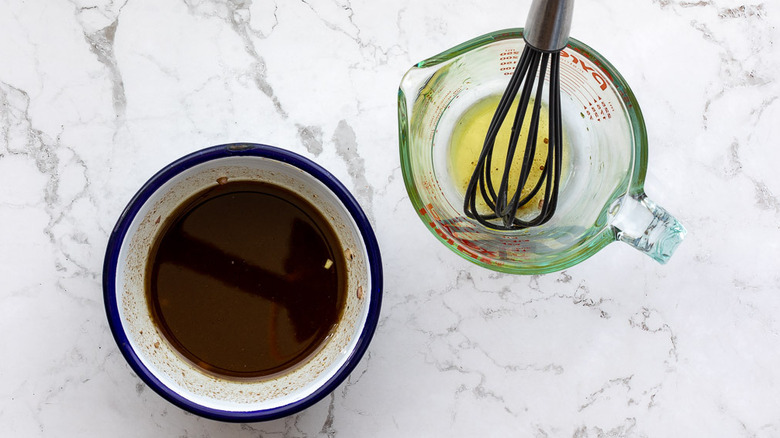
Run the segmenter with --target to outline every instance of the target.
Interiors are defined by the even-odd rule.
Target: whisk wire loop
[[[477,210],[477,193],[481,194],[483,199],[490,211],[495,210],[495,201],[497,197],[491,177],[492,153],[497,135],[503,121],[509,112],[519,89],[531,64],[532,57],[527,55],[531,52],[526,46],[506,89],[499,102],[488,129],[484,144],[473,173],[466,190],[466,197],[464,201],[464,212],[469,217],[488,227],[493,227],[489,221],[498,218],[493,214],[483,215],[479,214]]]
[[[551,64],[550,87],[551,122],[550,125],[551,135],[550,142],[553,146],[553,151],[552,164],[549,154],[547,160],[548,166],[554,173],[552,177],[553,186],[551,195],[549,197],[551,201],[549,206],[548,219],[553,215],[557,207],[562,169],[563,143],[561,106],[560,87],[560,55],[553,56]]]
[[[495,209],[495,201],[497,197],[492,180],[490,170],[492,166],[492,152],[498,132],[511,107],[514,100],[532,61],[531,57],[525,56],[525,50],[499,103],[497,109],[492,118],[478,162],[467,187],[467,193],[475,193],[475,185],[479,182],[479,188],[483,199],[491,211]],[[466,211],[476,212],[476,196],[465,199],[472,202],[465,207]],[[487,219],[495,219],[494,216]]]
[[[538,136],[544,78],[547,71],[549,53],[544,53],[541,57],[541,66],[538,72],[538,79],[532,113],[521,170],[512,200],[504,209],[496,213],[501,216],[506,227],[511,227],[518,209],[529,202],[533,195],[524,197],[521,201],[522,189],[525,185],[530,175],[534,160]],[[516,146],[524,118],[515,117],[513,129],[513,136],[510,140],[510,145]],[[507,153],[507,166],[505,170],[504,178],[508,180],[511,163],[513,156]],[[540,178],[535,187],[541,187],[541,183],[546,178]],[[500,193],[508,193],[508,189],[506,192],[500,191]],[[530,87],[527,88],[530,95]]]
[[[560,102],[560,52],[541,52],[526,44],[515,70],[493,116],[475,169],[467,187],[464,202],[464,213],[486,227],[499,230],[515,230],[540,225],[548,221],[556,210],[561,173],[562,137]],[[514,104],[518,105],[514,118],[500,183],[497,191],[491,173],[496,140],[499,130]],[[547,152],[546,161],[537,181],[529,181],[537,149],[543,97],[544,85],[549,72]],[[526,141],[518,178],[510,199],[510,173],[521,134],[532,94],[534,95]],[[543,188],[544,198],[540,201],[538,214],[530,219],[517,218],[518,210],[530,202]],[[478,193],[490,212],[478,211],[477,206]],[[523,195],[524,188],[530,184],[532,189]]]
[[[514,218],[508,216],[508,208],[511,208],[507,200],[509,189],[509,177],[523,124],[526,116],[532,90],[528,87],[523,87],[520,97],[519,105],[516,111],[512,127],[504,165],[504,169],[496,201],[495,214],[503,220],[505,226],[510,226]],[[520,174],[520,181],[516,188],[515,193],[519,193],[528,176],[527,162],[529,158],[533,160],[534,151],[532,145],[532,149],[526,147]],[[525,83],[532,82],[538,71],[540,58],[539,53],[535,51],[530,51],[530,65],[525,75]],[[531,130],[538,124],[538,108],[535,104],[531,117]]]

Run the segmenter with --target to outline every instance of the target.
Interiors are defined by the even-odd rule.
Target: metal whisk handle
[[[524,32],[524,38],[527,43],[537,49],[544,52],[554,52],[562,50],[567,44],[571,26],[574,0],[533,0],[528,15]]]

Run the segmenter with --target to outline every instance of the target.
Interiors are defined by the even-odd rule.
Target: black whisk
[[[541,225],[552,217],[556,209],[561,176],[562,156],[562,128],[560,102],[560,51],[567,45],[573,8],[573,0],[534,0],[530,9],[524,32],[525,47],[513,74],[489,126],[482,151],[465,193],[464,210],[465,214],[487,227],[500,230],[515,230]],[[514,103],[518,105],[514,119],[500,184],[497,191],[491,176],[491,169],[496,139],[500,128]],[[536,147],[538,138],[545,77],[549,74],[548,127],[545,163],[538,179],[530,178],[535,156],[541,153]],[[514,182],[509,180],[510,171],[515,157],[515,152],[532,94],[534,99],[531,105],[530,123],[518,180]],[[530,202],[543,189],[543,198],[538,205],[538,213],[535,217],[521,219],[517,217],[518,210]],[[491,212],[481,212],[476,208],[479,193]],[[514,189],[511,198],[509,189]],[[521,94],[515,103],[519,90]]]

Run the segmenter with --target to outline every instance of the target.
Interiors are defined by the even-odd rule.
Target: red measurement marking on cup
[[[504,266],[503,262],[497,260],[502,256],[498,251],[493,251],[486,248],[481,245],[479,239],[472,238],[481,234],[478,230],[470,226],[468,222],[459,221],[456,219],[445,220],[440,217],[431,203],[418,211],[430,228],[441,238],[443,242],[469,257],[483,263],[498,266]]]
[[[530,240],[521,236],[504,236],[501,241],[501,245],[504,247],[503,250],[504,257],[519,260],[525,259],[529,256],[532,249]]]
[[[519,51],[515,49],[507,49],[499,54],[499,71],[503,73],[506,76],[510,76],[513,74],[519,59]]]
[[[447,90],[441,98],[436,98],[435,102],[433,96],[436,92],[429,92],[421,95],[428,99],[429,103],[435,106],[433,116],[428,119],[428,128],[434,135],[438,132],[437,125],[442,115],[451,105],[454,100],[458,98],[463,90],[468,88],[470,82],[468,80],[453,90]],[[437,106],[436,101],[440,102]],[[445,102],[447,104],[441,104]]]
[[[435,185],[433,181],[429,178],[423,178],[421,182],[422,187],[424,192],[429,192],[433,190]]]
[[[612,118],[612,113],[614,110],[614,105],[610,102],[603,101],[600,96],[594,101],[587,104],[589,105],[584,105],[584,116],[590,120],[594,120],[598,122]]]
[[[592,54],[582,49],[575,47],[568,47],[574,51],[575,51],[594,65],[608,78],[610,82],[614,84],[615,81],[609,70],[605,67],[599,59]],[[623,87],[617,85],[616,89],[627,108],[632,108],[633,106],[632,100]]]
[[[593,96],[590,85],[586,82],[584,77],[576,72],[571,72],[566,69],[561,69],[560,76],[561,74],[560,83],[562,92],[570,96],[577,98],[581,104],[584,104],[591,100]]]
[[[589,65],[577,55],[569,53],[565,50],[561,52],[562,61],[574,66],[574,71],[563,69],[561,75],[562,88],[567,94],[577,97],[582,105],[581,116],[591,121],[598,122],[611,119],[615,109],[613,103],[602,100],[600,93],[608,88],[607,79],[598,71]]]
[[[561,57],[562,61],[567,61],[575,65],[578,65],[586,74],[590,74],[592,78],[598,85],[598,86],[602,91],[608,88],[607,81],[602,74],[597,71],[592,67],[591,67],[584,62],[577,56],[568,52],[566,49],[561,52]]]

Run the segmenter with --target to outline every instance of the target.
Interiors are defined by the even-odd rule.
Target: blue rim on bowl
[[[145,383],[161,396],[175,405],[192,413],[215,420],[234,422],[266,421],[294,414],[312,405],[333,391],[351,372],[363,356],[375,331],[378,320],[381,302],[382,276],[381,258],[377,241],[367,217],[355,199],[342,183],[326,170],[312,161],[293,152],[267,145],[248,143],[234,143],[210,147],[187,155],[169,164],[149,179],[135,195],[120,216],[109,238],[103,267],[103,293],[108,322],[117,345],[130,366]],[[199,164],[221,158],[239,156],[264,157],[292,165],[314,176],[336,195],[353,218],[363,239],[369,259],[369,273],[371,280],[370,300],[366,322],[358,338],[356,346],[340,369],[326,382],[306,397],[288,404],[270,409],[251,411],[228,411],[203,406],[185,398],[162,383],[142,362],[132,347],[123,329],[118,307],[116,287],[116,277],[120,247],[132,222],[143,205],[157,189],[182,171]]]

